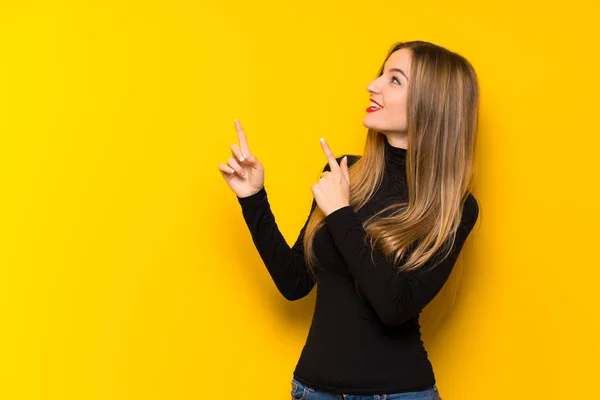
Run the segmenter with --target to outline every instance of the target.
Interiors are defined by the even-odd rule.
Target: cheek
[[[405,98],[399,97],[386,101],[386,108],[390,111],[396,115],[402,116],[406,114],[406,103]]]
[[[386,95],[384,98],[385,104],[389,107],[398,108],[405,107],[406,101],[407,96],[405,91],[401,89],[395,91],[386,93]]]

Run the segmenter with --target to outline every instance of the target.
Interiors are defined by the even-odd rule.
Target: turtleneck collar
[[[407,149],[392,146],[388,141],[387,137],[384,137],[385,157],[386,170],[394,173],[399,172],[405,173],[406,155]]]

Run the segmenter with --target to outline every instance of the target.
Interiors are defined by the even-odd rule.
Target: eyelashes
[[[394,80],[398,82],[399,85],[400,83],[400,81],[395,77],[392,78],[392,83]]]

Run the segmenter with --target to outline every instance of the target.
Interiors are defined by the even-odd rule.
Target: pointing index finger
[[[236,119],[235,118],[234,122],[236,129],[241,148],[243,153],[247,156],[251,155],[249,148],[246,136],[243,129],[240,121]]]
[[[331,172],[336,171],[340,168],[335,157],[333,153],[330,149],[324,138],[320,139],[321,146],[324,152],[330,166]]]

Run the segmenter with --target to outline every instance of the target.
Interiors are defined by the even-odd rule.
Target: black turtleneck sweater
[[[478,217],[478,203],[471,192],[463,207],[462,218],[451,254],[434,268],[430,268],[440,257],[432,257],[429,263],[416,271],[398,273],[379,251],[370,249],[364,242],[366,233],[361,224],[365,219],[392,202],[405,201],[407,197],[405,163],[407,149],[392,147],[385,138],[385,170],[383,183],[366,205],[356,212],[348,205],[329,214],[325,219],[326,223],[315,235],[313,247],[318,260],[316,305],[308,337],[294,372],[294,378],[312,388],[339,394],[367,395],[425,390],[435,384],[434,373],[421,339],[419,317],[421,311],[439,291],[449,276],[464,243]],[[269,204],[264,186],[258,193],[238,200],[255,245],[276,286],[286,299],[295,300],[305,296],[315,287],[315,282],[307,270],[303,250],[304,224],[294,245],[290,248],[279,230]],[[360,156],[348,155],[348,166],[359,160]],[[317,205],[313,198],[311,212]],[[322,171],[331,170],[328,163]]]

